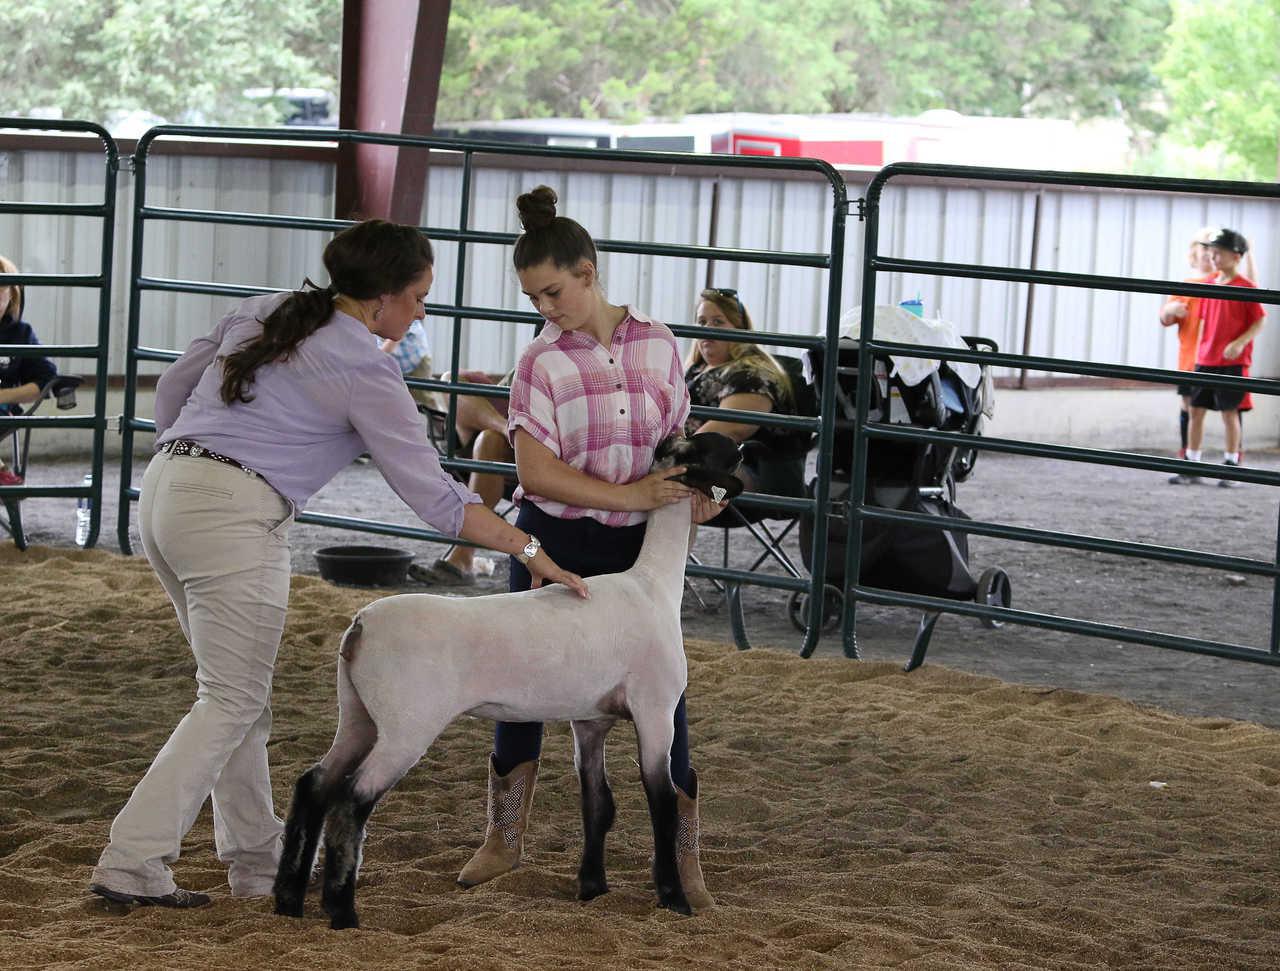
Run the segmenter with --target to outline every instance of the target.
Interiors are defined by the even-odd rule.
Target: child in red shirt
[[[1196,372],[1239,376],[1244,375],[1251,363],[1253,340],[1263,327],[1265,312],[1259,303],[1250,301],[1205,299],[1201,309],[1202,327],[1195,368]],[[1224,463],[1230,466],[1239,465],[1241,439],[1239,410],[1245,396],[1244,392],[1198,388],[1192,396],[1188,437],[1187,460],[1200,461],[1206,411],[1213,408],[1222,414],[1225,434]],[[1216,272],[1215,283],[1226,286],[1257,287],[1252,281],[1236,273],[1236,268],[1248,248],[1244,236],[1230,229],[1222,229],[1209,243],[1211,264]],[[1233,480],[1221,479],[1219,485],[1225,487],[1237,485]]]

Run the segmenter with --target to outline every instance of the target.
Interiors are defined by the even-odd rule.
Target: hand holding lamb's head
[[[672,436],[660,444],[655,453],[655,467],[686,466],[686,472],[670,478],[702,492],[717,502],[733,499],[744,490],[743,482],[733,474],[741,462],[741,454],[733,440],[719,433],[709,432],[690,437]]]

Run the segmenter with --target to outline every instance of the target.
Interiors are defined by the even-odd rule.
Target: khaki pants
[[[270,697],[273,669],[286,614],[290,579],[288,528],[293,521],[294,507],[257,476],[209,459],[160,453],[151,461],[142,484],[139,514],[143,549],[173,604],[196,661],[196,701],[167,741],[111,826],[110,838],[91,879],[111,889],[139,895],[164,895],[176,888],[169,865],[179,858],[181,840],[212,793],[215,842],[219,859],[229,865],[228,883],[234,896],[269,895],[277,864],[282,821],[274,814],[266,746],[271,726]]]

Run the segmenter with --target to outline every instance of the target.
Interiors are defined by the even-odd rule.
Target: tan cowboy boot
[[[686,794],[680,787],[676,786],[678,816],[676,850],[679,877],[688,903],[696,911],[714,907],[715,901],[706,888],[700,864],[699,851],[698,779],[695,771],[690,769],[690,794]]]
[[[494,761],[491,755],[489,766],[488,823],[485,841],[459,874],[456,882],[464,887],[472,887],[488,881],[517,867],[521,859],[524,834],[534,791],[538,764],[538,760],[530,760],[516,766],[505,776],[499,776],[494,769]]]

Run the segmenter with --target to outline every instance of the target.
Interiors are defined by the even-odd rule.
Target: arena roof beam
[[[433,129],[451,0],[423,0],[417,3],[344,0],[339,115],[339,125],[345,129],[430,136]],[[335,218],[384,218],[414,225],[422,223],[428,152],[385,145],[341,143],[339,147],[335,199]]]

